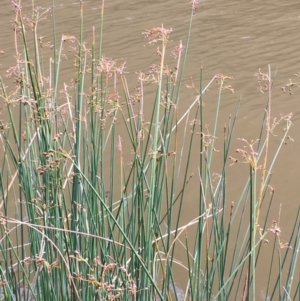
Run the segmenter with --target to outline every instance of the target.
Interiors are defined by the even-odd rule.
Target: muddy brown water
[[[204,68],[205,83],[219,72],[235,78],[230,83],[235,90],[234,94],[224,93],[221,105],[219,125],[225,124],[230,114],[234,114],[238,99],[242,95],[242,102],[233,139],[232,155],[235,155],[234,148],[243,146],[236,138],[256,139],[259,134],[259,129],[264,111],[267,95],[259,92],[256,87],[256,80],[253,74],[260,68],[266,72],[269,63],[273,72],[278,68],[272,102],[272,114],[275,118],[293,112],[293,126],[289,135],[296,140],[284,146],[275,165],[271,183],[276,192],[271,219],[277,220],[279,204],[282,203],[281,217],[282,235],[288,240],[294,218],[299,206],[300,144],[299,134],[300,126],[300,108],[299,104],[300,88],[294,87],[292,96],[288,92],[283,93],[281,88],[287,84],[289,80],[298,81],[296,75],[300,70],[300,2],[295,0],[286,1],[260,0],[202,0],[194,16],[192,33],[185,73],[184,83],[190,83],[190,77],[198,81],[201,63]],[[182,40],[185,44],[190,15],[189,1],[170,0],[128,1],[111,0],[106,2],[105,9],[103,54],[116,59],[124,59],[127,63],[128,78],[132,86],[136,84],[134,71],[145,70],[155,61],[155,48],[144,48],[145,41],[141,33],[145,30],[164,24],[165,28],[172,27],[171,43],[172,47]],[[11,22],[13,18],[10,1],[2,1],[0,12],[0,50],[4,52],[0,57],[0,74],[4,74],[6,69],[14,64],[14,46]],[[79,2],[66,0],[57,2],[55,9],[58,35],[64,34],[79,35]],[[91,42],[92,26],[99,28],[100,1],[86,0],[84,4],[84,36]],[[241,166],[233,166],[234,184],[228,193],[233,201],[243,188],[243,176],[239,176]],[[207,123],[215,118],[216,90],[204,96]],[[196,205],[193,201],[193,195],[198,188],[195,184],[195,190],[189,189],[189,200],[183,213],[183,220],[188,223],[193,217],[191,213]],[[183,87],[184,94],[181,98],[182,112],[194,98],[194,93]],[[279,127],[271,143],[271,154],[278,147],[283,127]],[[51,23],[42,26],[42,34],[51,37]],[[47,7],[51,5],[50,1],[35,1],[35,5]],[[68,80],[70,69],[64,68],[61,81]],[[24,10],[31,8],[31,1],[23,1]],[[222,147],[221,139],[217,147]],[[219,131],[220,136],[222,132],[222,125]],[[191,171],[197,173],[197,169]],[[265,257],[269,256],[267,251]]]

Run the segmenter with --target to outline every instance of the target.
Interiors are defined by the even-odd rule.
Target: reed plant
[[[217,184],[213,181],[216,140],[222,95],[233,88],[227,83],[231,78],[219,73],[205,84],[200,67],[200,83],[192,86],[197,95],[187,110],[183,112],[178,110],[180,101],[193,18],[199,1],[193,1],[189,26],[185,46],[181,42],[173,51],[176,68],[169,68],[164,61],[170,52],[168,41],[172,30],[162,26],[144,31],[148,44],[157,46],[158,63],[147,72],[138,74],[138,85],[134,90],[128,85],[123,64],[106,57],[102,53],[104,6],[103,0],[99,21],[99,42],[94,29],[91,49],[86,45],[83,33],[83,2],[80,0],[80,32],[78,38],[69,35],[57,36],[53,8],[52,15],[54,36],[50,64],[47,66],[46,50],[38,35],[38,24],[49,11],[34,7],[31,19],[24,16],[19,2],[14,0],[16,65],[8,71],[16,87],[10,90],[0,77],[0,94],[8,120],[1,120],[1,167],[0,171],[1,225],[0,249],[1,255],[0,273],[1,287],[0,300],[190,300],[255,300],[261,293],[257,288],[257,275],[260,271],[259,258],[268,240],[271,253],[265,285],[264,300],[298,300],[300,291],[297,269],[300,239],[299,208],[294,217],[294,227],[286,243],[281,237],[280,218],[269,225],[268,215],[275,192],[269,186],[271,173],[281,147],[286,143],[291,123],[291,113],[274,121],[271,114],[274,77],[270,68],[264,73],[259,71],[257,75],[259,86],[267,91],[266,106],[262,113],[261,131],[255,141],[241,140],[237,155],[233,157],[232,139],[240,104],[224,128],[222,157]],[[228,174],[232,164],[237,169],[249,169],[242,194],[228,200]],[[217,83],[218,90],[215,119],[211,121],[212,130],[205,126],[204,92]],[[73,81],[61,84],[62,58],[68,44],[75,59]],[[269,145],[275,127],[283,124],[285,130],[275,155],[270,157]],[[182,213],[187,203],[191,185],[195,185],[193,218],[187,223],[183,221]],[[155,94],[145,94],[145,87],[150,84],[156,87]],[[179,272],[186,276],[186,282],[178,284]],[[198,174],[191,179],[190,169],[196,166]],[[33,45],[30,41],[28,26],[33,34]],[[191,156],[196,149],[197,161]],[[196,235],[188,234],[191,227]],[[266,211],[262,220],[261,210]]]

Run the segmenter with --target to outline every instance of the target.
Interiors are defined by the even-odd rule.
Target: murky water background
[[[242,103],[236,127],[232,151],[234,155],[235,146],[241,146],[236,138],[257,139],[267,97],[256,89],[256,80],[253,75],[260,67],[265,72],[270,63],[273,72],[278,68],[272,102],[273,102],[272,114],[274,118],[292,111],[294,126],[289,134],[296,140],[284,147],[277,161],[272,178],[272,185],[276,191],[271,218],[275,220],[278,216],[279,204],[282,203],[281,222],[283,237],[289,238],[293,218],[299,206],[300,142],[299,138],[300,88],[293,89],[294,95],[282,92],[281,88],[287,84],[290,80],[299,81],[295,74],[300,71],[300,2],[295,0],[286,1],[274,0],[205,0],[201,1],[195,16],[184,81],[188,85],[191,77],[198,82],[201,63],[204,68],[205,83],[217,73],[221,73],[235,77],[230,83],[234,88],[235,94],[225,93],[222,99],[220,125],[224,124],[230,114],[234,114],[238,99],[242,95]],[[135,71],[146,71],[156,58],[154,48],[144,48],[145,41],[141,33],[146,29],[159,26],[163,23],[165,27],[173,27],[171,47],[175,46],[181,39],[185,44],[190,15],[189,1],[169,0],[146,0],[136,1],[106,0],[104,27],[103,54],[116,59],[124,59],[127,63],[128,77],[132,87],[136,84]],[[2,1],[0,12],[0,48],[4,53],[0,55],[0,73],[5,75],[5,70],[14,64],[14,46],[11,22],[13,18],[10,1]],[[55,9],[58,37],[61,33],[79,36],[79,2],[66,0],[57,2]],[[92,26],[99,28],[100,5],[102,1],[86,0],[84,4],[84,36],[89,43],[92,36]],[[215,117],[216,91],[212,91],[205,96],[207,123]],[[234,187],[228,193],[233,199],[241,193],[243,180],[239,175],[241,167],[234,166],[232,172],[236,174]],[[182,111],[194,98],[192,91],[184,88],[181,100]],[[184,213],[184,220],[188,221],[192,219],[191,213],[195,205],[193,201],[193,192],[191,188],[189,201]],[[51,38],[52,32],[51,23],[41,25],[41,34]],[[282,131],[272,138],[271,148],[274,152],[279,145]],[[69,80],[71,67],[66,67],[62,73],[61,81]],[[35,5],[51,6],[51,1],[35,1]],[[31,1],[23,1],[24,10],[31,7]],[[222,148],[222,141],[219,141],[218,147]],[[219,132],[221,138],[222,125]]]

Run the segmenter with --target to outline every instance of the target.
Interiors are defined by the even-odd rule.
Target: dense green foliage
[[[51,65],[47,67],[36,28],[43,10],[33,10],[32,22],[34,47],[29,47],[25,21],[20,8],[16,7],[16,39],[18,43],[17,64],[12,73],[16,90],[8,92],[2,79],[0,94],[9,118],[1,121],[1,143],[2,147],[0,177],[1,220],[0,253],[1,300],[219,300],[253,300],[262,293],[256,289],[256,277],[259,266],[258,259],[267,236],[274,241],[268,267],[269,278],[265,281],[265,300],[297,300],[299,293],[299,281],[295,278],[300,243],[299,212],[294,215],[294,228],[286,244],[281,240],[279,220],[270,225],[260,219],[262,202],[270,209],[274,193],[267,193],[272,168],[291,124],[291,115],[283,116],[280,121],[286,129],[274,158],[268,158],[268,147],[272,129],[271,122],[272,79],[270,68],[266,74],[257,74],[268,86],[266,110],[262,112],[262,126],[259,141],[241,141],[246,147],[239,150],[239,160],[246,162],[249,170],[243,192],[233,202],[227,198],[227,169],[238,160],[230,156],[231,141],[240,103],[224,130],[222,165],[217,182],[213,183],[214,171],[212,166],[222,93],[227,93],[229,77],[219,74],[204,85],[201,77],[195,100],[185,112],[178,111],[184,72],[196,2],[194,0],[185,48],[180,44],[173,53],[176,58],[177,69],[168,69],[165,64],[171,30],[161,27],[154,28],[144,33],[150,44],[159,44],[159,63],[147,74],[139,73],[139,85],[132,94],[121,65],[101,54],[104,5],[101,10],[99,47],[94,38],[90,50],[84,43],[83,30],[83,3],[80,7],[80,37],[62,36],[60,44],[56,44],[55,22],[53,17],[54,41]],[[211,122],[213,130],[209,133],[203,122],[203,93],[217,81],[219,87],[215,120]],[[62,56],[66,43],[70,43],[75,59],[73,83],[62,85],[60,79]],[[181,213],[188,202],[187,191],[195,183],[196,188],[193,202],[199,205],[192,211],[197,217],[184,225]],[[157,87],[151,106],[145,102],[144,86],[150,82]],[[186,288],[178,288],[178,270],[186,275]],[[198,168],[197,180],[190,184],[190,165]],[[198,150],[197,162],[191,160],[193,148]],[[186,233],[192,227],[194,235]]]

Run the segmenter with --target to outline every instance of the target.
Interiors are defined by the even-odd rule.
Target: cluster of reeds
[[[274,240],[271,253],[264,300],[296,300],[299,295],[299,284],[296,272],[300,240],[299,213],[295,214],[294,228],[286,243],[282,240],[279,220],[270,225],[267,218],[260,220],[262,204],[266,203],[269,211],[275,191],[268,194],[270,175],[281,146],[285,143],[291,123],[291,115],[283,116],[274,123],[271,118],[272,80],[270,69],[266,74],[258,72],[259,83],[266,88],[268,95],[258,141],[242,140],[242,146],[235,158],[231,156],[236,150],[230,148],[239,106],[224,129],[223,158],[217,184],[213,185],[213,161],[221,97],[225,90],[232,89],[228,84],[229,77],[218,74],[205,86],[201,78],[195,99],[185,113],[178,110],[193,18],[198,2],[193,0],[186,45],[179,44],[174,51],[176,68],[168,68],[165,63],[171,30],[162,26],[148,30],[144,33],[149,43],[157,45],[158,64],[151,66],[150,72],[137,74],[139,86],[132,92],[126,80],[124,65],[102,55],[102,29],[104,13],[104,0],[101,11],[99,47],[94,38],[90,50],[84,42],[83,31],[83,1],[80,2],[80,37],[63,35],[58,44],[54,35],[52,48],[53,52],[49,67],[44,59],[44,46],[37,33],[38,22],[46,11],[34,8],[32,19],[23,16],[19,1],[13,2],[15,13],[16,66],[8,70],[16,88],[9,90],[0,77],[0,93],[8,118],[1,121],[1,143],[0,198],[1,202],[0,273],[1,287],[0,300],[254,300],[261,294],[256,288],[259,255],[267,240]],[[241,161],[247,163],[249,173],[242,194],[234,199],[227,199],[227,172],[231,165]],[[216,82],[219,88],[215,120],[211,122],[213,130],[209,133],[204,123],[203,93]],[[67,42],[74,56],[74,77],[71,83],[60,84],[62,58]],[[274,126],[285,123],[285,131],[274,158],[268,158],[269,142]],[[181,214],[188,201],[187,192],[189,185],[196,185],[194,216],[190,222],[183,224]],[[151,105],[146,100],[144,89],[149,82],[157,87]],[[186,287],[178,286],[178,272],[186,276]],[[196,181],[191,184],[190,166],[197,166]],[[29,47],[27,26],[32,26],[33,46]],[[192,149],[197,149],[197,162],[191,160]],[[193,226],[195,235],[186,234]]]

